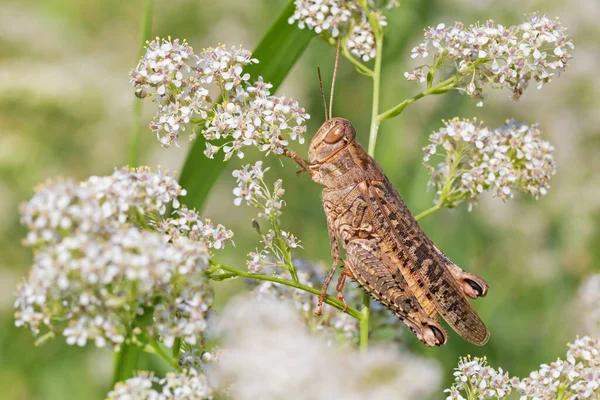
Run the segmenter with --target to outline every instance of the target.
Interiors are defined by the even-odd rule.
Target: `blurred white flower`
[[[597,336],[600,335],[600,274],[595,274],[588,277],[582,284],[579,289],[578,298],[578,310],[583,320],[585,331],[588,334]]]
[[[198,128],[207,141],[217,140],[219,144],[207,143],[206,156],[212,159],[218,151],[223,150],[226,161],[235,153],[243,159],[243,147],[254,146],[265,152],[281,155],[288,142],[283,135],[288,135],[290,139],[303,143],[306,129],[303,122],[311,117],[294,100],[271,95],[272,85],[259,78],[254,84],[249,83],[250,75],[243,71],[244,67],[258,62],[247,49],[233,47],[229,49],[222,45],[204,50],[198,54],[184,41],[158,38],[148,44],[147,51],[130,75],[132,83],[139,98],[150,97],[158,103],[158,111],[150,126],[157,134],[163,146],[177,145],[180,132],[191,129],[190,139],[195,138],[194,127]],[[223,103],[217,103],[208,96],[210,86],[220,89]]]
[[[190,369],[180,373],[171,372],[167,373],[165,378],[160,381],[163,396],[167,399],[180,400],[193,400],[212,399],[213,390],[210,386],[207,377],[203,374],[194,369]]]
[[[376,49],[375,36],[367,14],[358,1],[354,0],[296,0],[294,14],[287,20],[291,24],[297,24],[300,29],[306,28],[314,31],[330,42],[341,37],[349,51],[358,58],[366,62],[376,57]],[[387,25],[385,18],[373,3],[369,1],[367,6],[377,17],[381,26]],[[378,8],[390,8],[397,5],[397,1],[390,1]]]
[[[489,83],[494,87],[511,89],[515,100],[521,96],[532,79],[537,83],[538,89],[566,69],[572,56],[573,45],[566,34],[566,30],[557,19],[553,20],[537,13],[528,16],[526,22],[510,27],[496,25],[491,19],[482,25],[476,24],[465,28],[461,22],[448,27],[442,23],[425,31],[425,40],[412,49],[412,58],[427,58],[430,54],[433,58],[431,65],[421,66],[404,76],[409,80],[423,82],[422,77],[426,76],[425,68],[435,72],[450,66],[454,68],[460,77],[460,82],[469,96],[480,99],[484,98],[483,87]]]
[[[96,346],[118,348],[135,326],[133,321],[152,305],[154,322],[143,334],[160,335],[168,347],[179,337],[193,344],[205,328],[207,311],[212,302],[212,292],[208,287],[205,273],[212,250],[222,248],[233,234],[221,225],[215,227],[208,221],[201,223],[196,213],[186,208],[176,211],[181,220],[164,217],[167,206],[180,207],[177,197],[186,193],[171,175],[161,172],[153,173],[146,167],[136,169],[118,168],[111,176],[90,178],[80,183],[60,181],[43,186],[22,208],[22,222],[30,230],[24,244],[35,247],[34,263],[29,276],[18,288],[15,317],[17,326],[27,325],[37,336],[42,326],[64,335],[68,344],[83,346],[89,341],[95,342]]]
[[[449,394],[446,400],[465,400],[463,394],[469,399],[492,399],[505,398],[511,393],[512,388],[508,374],[500,368],[496,370],[488,366],[485,358],[481,358],[468,356],[460,358],[458,366],[454,371],[455,383],[448,389],[443,391]]]
[[[314,294],[288,286],[268,281],[253,281],[254,286],[251,293],[259,299],[268,298],[291,303],[300,316],[301,320],[311,333],[326,338],[329,345],[336,344],[357,344],[358,340],[359,326],[358,320],[324,303],[322,315],[318,316],[314,313],[317,308],[317,298]],[[319,289],[325,276],[320,265],[314,264],[304,260],[295,259],[294,263],[300,283]],[[358,291],[347,288],[345,298],[349,305],[359,303]],[[289,274],[285,273],[282,278],[289,278]]]
[[[548,192],[551,178],[555,173],[556,167],[553,155],[555,148],[541,137],[542,133],[538,125],[519,124],[511,120],[501,127],[491,130],[476,121],[455,119],[443,123],[444,127],[429,136],[430,144],[424,148],[424,160],[431,175],[430,184],[437,192],[438,201],[443,201],[445,206],[453,206],[465,199],[469,201],[470,207],[474,204],[479,194],[485,191],[491,191],[503,200],[513,198],[515,189],[530,194],[536,199]],[[440,156],[444,159],[436,165],[427,164],[434,156]]]
[[[436,362],[406,353],[401,353],[394,349],[373,347],[366,353],[330,348],[324,340],[309,334],[292,306],[284,302],[243,298],[238,298],[230,303],[223,312],[215,333],[224,339],[224,349],[214,367],[214,375],[221,387],[226,387],[235,399],[347,399],[418,399],[427,398],[438,389],[440,382],[440,371]]]
[[[195,400],[212,399],[213,391],[209,384],[205,375],[194,369],[187,369],[182,372],[170,372],[166,374],[165,378],[160,379],[147,372],[139,372],[133,377],[128,379],[124,382],[117,383],[112,391],[108,393],[107,400]]]
[[[128,379],[124,382],[118,382],[113,389],[107,395],[107,400],[163,400],[164,396],[159,393],[154,387],[159,381],[152,373],[144,372],[139,372],[133,377]]]

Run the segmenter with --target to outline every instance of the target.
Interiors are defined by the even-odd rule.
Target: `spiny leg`
[[[321,316],[322,312],[322,306],[325,298],[327,294],[327,290],[330,283],[336,271],[341,260],[340,255],[340,251],[339,244],[336,237],[335,232],[333,229],[333,222],[329,216],[327,219],[328,230],[330,242],[331,255],[333,259],[332,269],[330,271],[324,281],[321,290],[318,300],[316,314]]]
[[[320,316],[322,313],[322,307],[324,300],[327,295],[327,290],[336,271],[340,260],[338,257],[338,259],[334,259],[332,267],[330,271],[327,275],[322,285],[321,292],[318,299],[317,308],[315,314]]]
[[[354,276],[349,268],[344,263],[343,267],[343,271],[338,280],[337,286],[336,284],[337,297],[343,304],[344,305],[343,312],[346,312],[348,308],[348,305],[343,295],[343,290],[346,278],[347,277],[354,279]]]

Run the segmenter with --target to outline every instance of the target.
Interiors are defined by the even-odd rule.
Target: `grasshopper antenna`
[[[319,81],[321,96],[323,101],[325,116],[325,120],[328,120],[327,105],[323,87],[322,77],[321,76],[320,67],[317,67],[317,69]]]
[[[332,116],[332,111],[334,94],[334,90],[337,72],[338,64],[340,49],[340,41],[338,38],[337,45],[336,54],[334,68],[332,82],[330,97],[329,108],[329,118],[333,117]]]

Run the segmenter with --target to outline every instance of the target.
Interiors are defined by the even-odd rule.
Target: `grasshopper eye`
[[[325,143],[329,144],[333,144],[338,142],[338,141],[344,137],[344,127],[339,125],[335,125],[333,129],[331,129],[325,137],[324,139]]]

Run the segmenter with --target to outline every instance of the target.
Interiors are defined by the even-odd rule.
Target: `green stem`
[[[159,344],[150,334],[146,333],[146,339],[153,349],[153,352],[158,355],[162,358],[177,371],[182,371],[176,360],[171,357],[164,351],[162,349]]]
[[[461,155],[457,152],[452,163],[447,177],[438,200],[434,206],[418,214],[414,219],[418,220],[435,212],[439,210],[446,205],[447,201],[450,205],[454,199],[450,194],[452,187],[452,183],[454,179],[454,175],[460,163],[461,159]]]
[[[374,13],[369,13],[369,21],[374,33],[376,45],[376,53],[374,69],[372,75],[373,81],[371,121],[368,146],[368,154],[374,158],[379,125],[378,119],[382,61],[383,33],[379,24],[377,17]],[[362,303],[360,325],[360,347],[361,351],[366,352],[368,348],[369,332],[370,306],[370,293],[363,294]],[[363,1],[360,5],[368,12],[367,4]]]
[[[370,295],[367,293],[363,294],[362,303],[360,323],[359,327],[360,329],[360,350],[365,353],[368,349],[369,333],[370,307]]]
[[[378,118],[379,110],[380,82],[381,78],[382,48],[383,35],[376,35],[376,54],[374,71],[372,76],[373,80],[372,107],[371,122],[368,146],[368,152],[373,158],[375,150],[378,132],[378,128],[380,122]]]
[[[281,251],[287,264],[288,268],[287,268],[295,282],[299,282],[299,280],[296,269],[293,263],[291,258],[291,254],[289,248],[287,244],[284,240],[277,220],[275,219],[271,221],[271,222],[276,232],[278,239]]]
[[[432,207],[420,213],[416,216],[415,217],[416,220],[420,220],[420,219],[441,209],[441,208],[439,200],[437,204]]]
[[[381,123],[383,121],[394,117],[398,115],[410,104],[414,102],[419,99],[428,95],[433,95],[446,93],[455,87],[455,85],[461,78],[457,75],[444,81],[440,82],[436,85],[410,98],[406,99],[402,102],[379,115],[377,119],[377,123]]]
[[[372,77],[374,73],[373,70],[372,70],[363,64],[353,56],[352,55],[348,50],[346,46],[346,45],[345,41],[342,46],[342,53],[346,58],[348,60],[357,68],[358,72],[364,75]]]
[[[215,266],[221,269],[237,276],[247,278],[265,281],[269,281],[295,288],[311,293],[317,296],[321,294],[320,290],[294,281],[291,281],[267,275],[251,273],[211,261],[211,266]],[[344,306],[342,302],[335,298],[329,295],[327,295],[324,300],[325,303],[339,310],[343,310]],[[355,308],[349,306],[346,311],[347,314],[361,321],[363,314]]]
[[[134,98],[133,117],[133,130],[131,135],[128,153],[128,164],[131,166],[136,166],[138,162],[139,146],[140,138],[143,130],[142,121],[142,102],[139,98]],[[140,46],[139,57],[143,56],[145,45],[151,34],[152,18],[153,0],[145,0],[144,14],[142,24],[142,28],[140,40]]]

